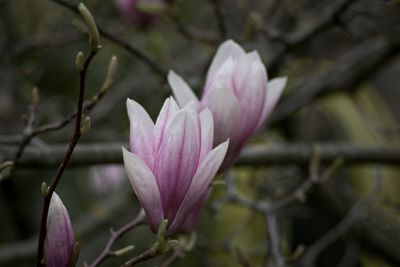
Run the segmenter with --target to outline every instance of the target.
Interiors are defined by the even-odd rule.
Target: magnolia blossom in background
[[[92,166],[89,171],[89,179],[90,187],[98,194],[103,194],[114,191],[120,187],[124,183],[126,174],[123,166],[118,164],[110,164],[107,165]]]
[[[287,78],[276,78],[268,81],[266,70],[260,58],[259,54],[255,51],[247,53],[236,43],[232,40],[228,40],[219,47],[208,71],[206,82],[200,102],[185,81],[179,76],[171,71],[168,76],[168,80],[174,95],[178,103],[181,107],[186,105],[189,101],[195,101],[200,112],[207,107],[211,110],[215,122],[214,145],[219,143],[223,140],[230,139],[230,146],[221,168],[222,171],[233,165],[239,154],[241,149],[245,143],[251,136],[266,120],[278,101],[286,84]]]
[[[126,20],[127,21],[138,27],[143,27],[147,26],[156,20],[159,16],[165,5],[164,1],[160,0],[115,0],[119,11]]]
[[[134,190],[146,214],[151,231],[156,232],[160,224],[164,219],[168,219],[168,234],[193,231],[197,223],[201,211],[208,197],[211,181],[220,167],[228,147],[228,140],[212,149],[214,125],[212,115],[207,107],[198,113],[194,102],[189,103],[180,109],[174,99],[170,96],[165,102],[155,124],[141,105],[132,100],[127,99],[127,109],[130,122],[130,152],[123,148],[123,157],[126,170]]]
[[[46,228],[47,230],[45,242],[44,252],[46,267],[68,267],[72,258],[73,254],[74,242],[73,231],[70,219],[67,211],[61,200],[57,194],[53,192],[52,198],[50,204]]]

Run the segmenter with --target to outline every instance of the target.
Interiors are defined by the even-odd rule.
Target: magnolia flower
[[[228,40],[219,47],[208,71],[205,86],[201,100],[199,101],[186,82],[179,76],[171,71],[168,75],[168,80],[179,106],[185,106],[188,102],[193,101],[197,104],[200,112],[207,107],[211,110],[215,123],[214,140],[214,144],[218,144],[223,140],[230,139],[230,145],[226,156],[221,168],[222,171],[233,165],[239,154],[241,149],[245,143],[251,136],[266,120],[278,101],[286,84],[287,77],[273,79],[268,82],[265,66],[262,63],[259,54],[255,51],[247,53],[236,43],[232,40]]]
[[[181,232],[190,232],[194,230],[201,210],[207,199],[211,182],[222,162],[228,147],[228,140],[212,149],[214,124],[211,112],[206,108],[198,114],[194,101],[189,103],[180,110],[172,96],[165,101],[155,124],[141,105],[132,100],[127,99],[127,107],[130,124],[130,152],[123,148],[123,157],[126,170],[134,191],[144,209],[151,231],[156,232],[160,223],[165,219],[169,220],[168,234],[173,234]]]
[[[159,17],[159,15],[165,6],[164,1],[160,0],[116,0],[117,6],[120,12],[127,21],[139,27],[144,27],[149,25],[155,20]]]
[[[47,230],[45,242],[44,253],[46,265],[48,267],[68,267],[72,259],[73,254],[74,242],[73,231],[70,219],[67,211],[61,200],[57,194],[53,193],[49,209],[46,228]]]
[[[114,191],[118,189],[122,185],[126,178],[125,177],[126,175],[123,166],[118,164],[109,164],[104,166],[100,165],[101,166],[92,166],[89,171],[89,177],[90,187],[99,195]]]

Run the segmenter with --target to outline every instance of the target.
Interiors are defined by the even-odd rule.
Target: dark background
[[[309,149],[318,143],[328,144],[331,148],[376,147],[399,149],[400,95],[400,61],[399,52],[400,2],[396,0],[258,0],[222,0],[218,1],[182,0],[172,1],[156,21],[145,27],[137,27],[121,17],[113,1],[84,0],[102,29],[111,34],[108,38],[101,36],[102,47],[89,69],[86,99],[98,92],[103,82],[110,57],[116,55],[119,61],[116,82],[90,113],[92,124],[90,131],[83,136],[79,143],[109,144],[128,141],[129,125],[125,107],[126,97],[134,98],[155,118],[170,90],[165,80],[167,70],[172,69],[181,75],[200,96],[206,71],[218,44],[231,37],[247,50],[258,50],[267,68],[269,77],[288,76],[288,84],[283,98],[265,127],[249,142],[265,147],[276,147],[289,153],[294,144]],[[305,199],[279,209],[275,214],[281,251],[287,260],[286,266],[348,266],[378,267],[385,266],[400,266],[400,202],[399,158],[385,162],[386,150],[382,149],[380,163],[353,164],[348,160],[323,182],[305,191]],[[12,159],[26,128],[22,117],[28,115],[32,89],[37,86],[40,98],[35,115],[34,127],[61,120],[75,109],[79,77],[74,64],[76,52],[88,50],[85,27],[79,16],[58,3],[50,0],[22,1],[0,0],[0,162]],[[172,266],[277,266],[264,214],[230,200],[219,209],[217,204],[227,191],[225,186],[217,185],[199,224],[195,248],[176,260]],[[135,216],[139,207],[127,179],[117,188],[101,194],[95,192],[90,182],[90,165],[83,163],[68,167],[57,190],[69,212],[77,239],[83,245],[78,266],[93,260],[103,247],[109,235],[109,228],[122,226]],[[40,189],[42,181],[50,182],[58,164],[42,161],[33,167],[22,163],[0,182],[0,266],[33,266],[42,200]],[[251,161],[234,168],[232,173],[237,191],[255,203],[271,203],[295,195],[296,189],[317,172],[304,161],[294,158],[271,159],[270,164],[255,165]],[[146,226],[141,226],[125,236],[115,247],[134,244],[136,248],[124,256],[108,260],[103,266],[116,266],[151,246],[155,238]],[[72,130],[71,123],[60,130],[39,135],[30,140],[29,151],[48,151],[51,160],[54,145],[67,146]],[[169,255],[163,255],[138,266],[154,266],[163,262]],[[330,167],[332,159],[318,165],[320,174]],[[92,155],[102,163],[116,163],[100,155]],[[151,59],[143,59],[143,53]]]

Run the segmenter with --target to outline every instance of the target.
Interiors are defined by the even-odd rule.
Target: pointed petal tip
[[[220,45],[231,44],[238,45],[232,38],[230,38],[226,40]]]
[[[278,77],[273,79],[268,82],[267,90],[273,94],[272,98],[278,98],[278,100],[287,83],[288,79],[287,75],[283,77]]]
[[[272,81],[274,81],[282,83],[283,85],[287,85],[286,84],[288,80],[288,77],[286,76],[281,76],[283,77],[278,77],[271,80]]]
[[[126,101],[126,104],[129,105],[136,103],[138,103],[132,99],[128,97]]]
[[[224,154],[225,154],[228,148],[230,143],[230,138],[229,138],[224,142],[222,143],[217,147],[221,147],[222,150],[225,151]]]
[[[199,102],[198,101],[197,97],[194,93],[190,87],[182,77],[174,72],[175,71],[170,70],[167,77],[168,83],[176,100],[180,107],[184,107],[186,105],[191,101]]]

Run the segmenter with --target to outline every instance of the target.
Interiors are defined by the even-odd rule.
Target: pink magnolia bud
[[[134,190],[145,212],[152,231],[156,232],[161,221],[168,219],[169,225],[168,234],[193,231],[203,206],[208,196],[210,183],[220,167],[228,147],[228,140],[212,149],[214,125],[212,115],[208,108],[198,113],[194,102],[189,103],[180,110],[174,99],[170,97],[165,102],[155,124],[141,105],[129,99],[127,101],[127,108],[130,121],[130,152],[123,148],[123,156],[126,170]]]
[[[221,168],[223,170],[233,165],[245,143],[252,135],[266,120],[278,101],[286,84],[287,77],[280,78],[276,78],[268,82],[266,70],[256,50],[247,54],[237,43],[229,39],[219,47],[208,71],[206,83],[200,102],[185,81],[179,76],[171,71],[168,76],[168,80],[170,85],[179,105],[184,106],[190,101],[195,101],[198,105],[198,110],[200,111],[207,107],[211,110],[215,123],[214,144],[218,144],[223,140],[230,139],[230,146]]]
[[[93,188],[94,192],[100,195],[115,191],[122,185],[126,178],[125,170],[123,166],[118,164],[111,164],[107,165],[92,166],[89,171],[89,179],[90,187]]]
[[[124,18],[130,23],[139,27],[145,27],[149,25],[157,19],[165,6],[164,1],[160,0],[116,0],[117,7]]]
[[[67,211],[61,200],[57,194],[53,192],[52,198],[50,204],[46,228],[47,230],[45,242],[44,252],[46,267],[68,267],[72,258],[73,254],[74,242],[73,232],[71,222]]]

